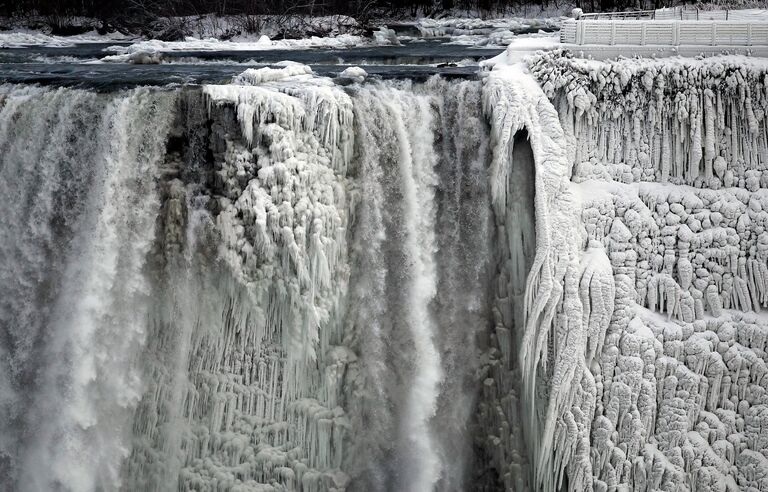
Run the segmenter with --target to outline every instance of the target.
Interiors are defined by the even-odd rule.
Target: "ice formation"
[[[295,62],[245,71],[228,84],[178,88],[145,88],[113,93],[20,86],[0,86],[0,335],[0,489],[9,490],[429,491],[458,490],[768,490],[768,370],[766,360],[768,289],[768,66],[743,58],[587,62],[555,50],[516,65],[508,52],[478,80],[381,81],[352,66],[332,81]]]
[[[529,60],[532,73],[557,110],[559,122],[547,131],[564,131],[569,164],[573,166],[570,189],[581,211],[579,224],[570,228],[570,245],[558,247],[563,267],[559,286],[563,291],[551,319],[537,329],[530,306],[525,336],[541,336],[548,331],[561,335],[564,322],[569,335],[576,328],[577,350],[534,344],[546,357],[533,359],[525,344],[521,347],[524,372],[527,366],[551,375],[545,398],[531,401],[547,409],[533,417],[545,423],[539,434],[545,450],[543,458],[534,450],[534,480],[545,491],[567,486],[568,490],[766,490],[764,446],[761,440],[766,388],[764,332],[768,327],[759,311],[764,305],[763,157],[766,152],[766,66],[730,56],[703,60],[588,62],[554,51]],[[539,293],[544,282],[530,277],[528,289],[533,307],[544,301]],[[585,251],[574,258],[573,247]],[[538,248],[545,247],[537,233]]]
[[[509,31],[538,30],[544,28],[558,28],[564,18],[530,18],[514,17],[487,19],[473,18],[449,18],[440,19],[424,18],[419,20],[417,26],[423,37],[435,37],[469,35],[487,35],[494,32]]]
[[[274,50],[286,50],[316,48],[324,48],[341,49],[364,45],[381,44],[395,44],[386,35],[387,31],[377,32],[373,40],[360,35],[350,34],[339,34],[334,36],[324,37],[313,36],[300,39],[277,39],[271,40],[267,35],[261,35],[258,39],[226,40],[221,40],[217,38],[204,38],[188,37],[181,41],[171,41],[149,40],[139,41],[127,46],[121,45],[116,45],[105,48],[106,52],[117,54],[105,61],[119,61],[118,55],[131,55],[137,53],[160,53],[178,51],[251,51]],[[21,45],[26,39],[20,35],[19,39],[11,38],[5,42]],[[35,38],[28,44],[32,44]]]

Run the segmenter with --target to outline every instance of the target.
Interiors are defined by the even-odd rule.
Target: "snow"
[[[513,65],[522,62],[527,55],[540,51],[554,49],[560,46],[559,36],[550,34],[541,34],[537,35],[524,35],[516,36],[510,39],[504,52],[489,59],[480,62],[481,67],[488,69],[492,69],[495,65],[504,66]]]
[[[254,41],[243,41],[221,40],[214,38],[200,39],[188,36],[184,41],[165,41],[153,40],[143,41],[126,46],[112,46],[105,49],[105,51],[123,55],[141,52],[200,51],[243,51],[282,50],[324,48],[342,49],[371,43],[362,36],[343,34],[335,37],[327,37],[323,38],[314,36],[303,39],[290,39],[270,40],[265,34]]]
[[[120,41],[129,41],[135,39],[135,37],[127,36],[118,32],[102,35],[94,31],[78,35],[68,36],[62,36],[48,35],[37,31],[23,30],[16,30],[11,32],[6,32],[0,31],[0,48],[19,48],[31,46],[64,47],[70,47],[77,44],[94,43],[102,43]]]
[[[339,77],[343,78],[347,78],[352,80],[358,83],[362,83],[368,75],[366,71],[359,67],[348,67],[339,74]]]
[[[487,19],[473,18],[448,18],[438,19],[424,18],[419,20],[417,27],[424,37],[435,37],[469,35],[487,35],[499,31],[518,31],[524,29],[540,29],[544,28],[557,29],[565,18],[542,18],[538,19],[514,17]]]
[[[397,46],[401,44],[397,36],[396,32],[392,29],[387,28],[386,26],[382,26],[377,30],[373,32],[373,37],[375,44],[380,45],[393,45]]]

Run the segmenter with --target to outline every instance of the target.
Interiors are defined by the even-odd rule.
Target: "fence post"
[[[615,39],[616,25],[615,21],[611,23],[611,30],[610,45],[614,45],[615,43]]]
[[[643,45],[643,47],[646,43],[646,24],[644,21],[641,26],[641,45]]]
[[[680,24],[678,23],[674,23],[672,24],[673,32],[673,43],[671,43],[675,46],[679,46],[679,28]]]
[[[752,25],[753,24],[749,23],[747,25],[747,46],[751,46],[752,44]]]
[[[716,41],[717,33],[716,34],[717,23],[714,21],[712,21],[711,30],[711,45],[714,46],[716,45]]]

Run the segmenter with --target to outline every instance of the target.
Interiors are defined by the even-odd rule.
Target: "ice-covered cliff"
[[[544,446],[552,446],[537,458],[534,475],[541,488],[551,490],[561,485],[571,490],[610,490],[617,487],[635,490],[766,490],[765,414],[767,399],[765,336],[768,324],[764,316],[766,259],[764,175],[768,145],[766,65],[743,58],[725,57],[702,60],[586,62],[555,51],[530,60],[531,71],[553,104],[566,137],[568,161],[573,168],[569,190],[581,212],[568,245],[558,247],[562,254],[576,247],[572,277],[567,270],[559,283],[563,290],[548,330],[587,342],[573,352],[570,343],[542,348],[546,355],[540,363],[528,359],[528,366],[553,374],[547,385],[550,394],[533,402],[544,407],[532,419],[544,422],[545,430],[538,434]],[[562,386],[579,380],[557,367],[576,365],[581,384]],[[543,334],[529,317],[525,334]],[[534,277],[530,277],[529,292],[538,298]]]

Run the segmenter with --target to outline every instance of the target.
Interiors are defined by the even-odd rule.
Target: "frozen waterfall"
[[[473,479],[481,346],[489,330],[492,234],[487,175],[490,150],[479,81],[376,82],[344,89],[293,68],[267,76],[246,72],[235,85],[176,90],[146,89],[104,95],[82,90],[5,86],[2,95],[2,184],[5,209],[2,266],[3,290],[2,465],[3,488],[14,490],[149,490],[196,489],[215,482],[222,489],[273,490],[464,490]]]
[[[768,308],[768,71],[732,57],[690,61],[632,60],[588,63],[555,50],[513,65],[500,64],[475,80],[381,81],[361,76],[338,84],[299,64],[248,70],[228,84],[96,92],[83,89],[0,85],[0,489],[12,491],[415,491],[768,491]]]

